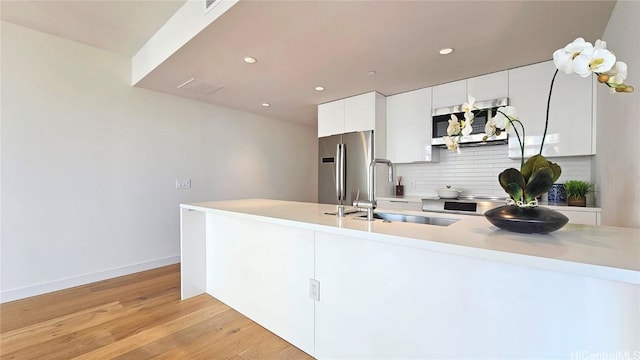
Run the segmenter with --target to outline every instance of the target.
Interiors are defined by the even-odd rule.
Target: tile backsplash
[[[521,161],[508,158],[508,145],[497,145],[462,148],[462,154],[457,154],[443,148],[433,150],[440,151],[440,163],[402,164],[395,165],[396,175],[402,176],[405,196],[435,196],[438,189],[451,185],[464,191],[463,195],[507,196],[498,183],[498,174],[503,170],[510,167],[519,169]],[[573,179],[591,181],[591,156],[578,156],[574,157],[551,158],[550,160],[559,164],[562,168],[562,174],[558,182]],[[415,188],[411,185],[415,182]]]

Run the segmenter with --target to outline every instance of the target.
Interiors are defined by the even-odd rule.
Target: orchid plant
[[[500,107],[494,117],[490,117],[485,126],[485,141],[491,137],[496,136],[512,127],[518,141],[521,153],[521,163],[520,170],[509,168],[499,174],[499,183],[510,196],[509,203],[522,207],[528,207],[537,206],[536,198],[549,190],[555,181],[560,177],[561,169],[559,165],[547,160],[542,154],[548,126],[550,101],[556,76],[560,70],[567,74],[577,73],[584,78],[596,73],[599,82],[605,84],[610,88],[612,93],[629,93],[634,91],[634,87],[624,84],[627,74],[627,66],[624,62],[618,61],[613,53],[606,49],[606,42],[599,40],[593,45],[582,38],[578,38],[565,47],[554,52],[553,57],[554,63],[557,68],[552,78],[548,97],[545,126],[540,148],[538,154],[524,161],[524,149],[525,127],[518,117],[516,109],[511,106]],[[448,149],[455,152],[460,153],[459,140],[472,132],[472,125],[475,114],[478,110],[475,106],[475,99],[469,95],[468,102],[463,105],[464,120],[458,119],[456,115],[452,115],[447,130],[447,135],[443,139]]]

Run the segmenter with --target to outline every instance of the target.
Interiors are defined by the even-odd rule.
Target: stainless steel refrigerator
[[[360,199],[367,199],[368,168],[373,158],[374,141],[373,131],[347,133],[319,138],[318,191],[318,202],[328,204],[341,204],[351,206],[359,189]]]

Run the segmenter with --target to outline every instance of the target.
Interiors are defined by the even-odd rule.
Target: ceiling
[[[162,0],[152,1],[136,0],[128,1],[120,0],[114,1],[70,0],[20,1],[0,0],[0,12],[2,20],[43,32],[61,37],[131,58],[147,41],[183,4],[186,0]]]
[[[303,1],[245,1],[241,0],[135,85],[140,87],[309,125],[317,124],[317,104],[375,90],[387,96],[411,90],[551,59],[552,52],[580,36],[592,42],[602,35],[616,1]],[[11,2],[2,0],[2,19],[131,57],[144,43],[181,5],[183,1],[29,1]],[[177,88],[192,77],[224,88],[209,95],[203,95]],[[449,56],[438,55],[438,49],[451,46],[456,50]],[[242,62],[245,56],[255,57],[259,61],[252,65]],[[315,86],[324,86],[326,91],[314,91]],[[271,103],[270,107],[263,107],[261,103]]]

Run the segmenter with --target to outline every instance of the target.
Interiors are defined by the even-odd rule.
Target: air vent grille
[[[209,95],[223,88],[222,86],[217,86],[196,78],[191,78],[191,79],[178,86],[178,88],[189,91],[205,95]]]

